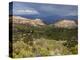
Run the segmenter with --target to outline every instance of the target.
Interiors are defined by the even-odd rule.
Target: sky
[[[72,19],[76,19],[76,18],[78,15],[78,9],[77,5],[66,5],[52,4],[47,4],[39,3],[35,3],[21,2],[13,2],[13,15],[16,15],[21,16],[27,18],[39,18],[45,20],[49,21],[47,20],[53,20],[51,19],[56,20],[57,18],[60,19],[58,18],[63,18],[69,16],[71,16],[70,19],[72,16]],[[11,8],[11,5],[9,11],[10,9],[10,16],[11,14],[12,6]],[[73,16],[74,16],[74,17],[73,18]],[[70,17],[68,17],[68,18],[69,18]]]

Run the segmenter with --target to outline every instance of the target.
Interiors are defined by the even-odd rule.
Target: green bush
[[[13,51],[12,54],[13,52],[13,57],[17,58],[20,57],[29,57],[33,56],[31,57],[38,56],[43,56],[58,55],[65,55],[72,54],[76,54],[78,53],[77,49],[78,51],[77,44],[78,44],[77,41],[78,43],[77,38],[77,28],[73,29],[58,28],[56,28],[53,26],[38,27],[33,27],[35,26],[28,27],[25,25],[15,25],[13,32],[13,37],[12,35],[13,39],[12,37],[13,41],[13,46],[12,44],[13,48],[12,46]]]

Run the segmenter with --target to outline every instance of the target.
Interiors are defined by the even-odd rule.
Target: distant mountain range
[[[13,20],[13,24],[20,24],[28,26],[38,26],[36,27],[40,26],[44,26],[48,25],[43,22],[43,20],[39,19],[35,18],[37,19],[31,19],[25,18],[18,16],[12,16]],[[50,24],[49,25],[56,27],[57,28],[73,28],[77,27],[77,24],[75,20],[63,19],[64,20],[59,20],[54,23]]]
[[[18,15],[25,18],[33,19],[37,19],[35,18],[41,19],[44,23],[49,24],[57,22],[56,21],[65,19],[70,20],[78,20],[78,16],[64,16],[56,15],[52,15],[48,16],[47,14],[47,17],[44,13],[44,15]]]

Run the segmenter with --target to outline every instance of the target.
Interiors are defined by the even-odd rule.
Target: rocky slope
[[[12,18],[13,22],[13,24],[21,24],[29,26],[45,26],[46,24],[40,19],[35,18],[37,19],[29,19],[18,16],[12,16],[13,20]],[[69,20],[63,19],[65,20],[60,20],[52,24],[48,24],[52,26],[53,24],[54,27],[61,28],[67,28],[71,29],[72,28],[76,28],[78,24],[73,20]],[[11,21],[11,16],[10,19]]]
[[[18,16],[12,16],[13,20],[13,24],[22,24],[34,26],[44,26],[45,25],[42,20],[38,19],[29,19]]]
[[[77,25],[75,21],[73,20],[61,20],[57,22],[53,25],[56,27],[61,28],[73,28],[77,27]]]

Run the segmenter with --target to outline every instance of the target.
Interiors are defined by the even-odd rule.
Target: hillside
[[[76,22],[73,20],[61,20],[57,22],[53,25],[56,27],[61,28],[70,28],[68,29],[72,28],[76,28],[77,26]]]
[[[29,19],[18,16],[14,16],[12,17],[13,19],[13,23],[16,24],[23,24],[33,26],[43,26],[46,25],[42,22],[43,21],[39,19],[35,19],[33,20],[34,19]]]

